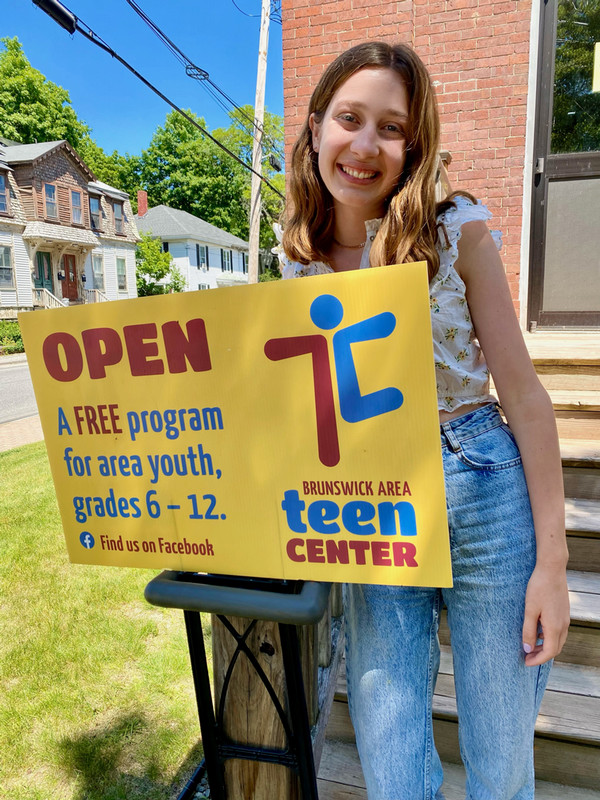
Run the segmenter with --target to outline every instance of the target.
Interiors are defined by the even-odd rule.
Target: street
[[[28,367],[26,360],[6,361],[0,357],[0,424],[16,420],[37,414],[37,407]]]

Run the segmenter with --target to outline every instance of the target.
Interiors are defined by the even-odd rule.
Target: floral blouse
[[[437,249],[440,257],[440,266],[429,287],[432,329],[438,404],[440,410],[453,411],[461,406],[496,400],[489,390],[489,373],[482,351],[476,338],[466,298],[466,286],[454,268],[458,253],[458,244],[463,223],[478,220],[488,221],[492,215],[482,203],[473,204],[467,197],[457,196],[454,201],[456,207],[449,209],[439,217]],[[279,246],[274,251],[281,260],[283,279],[334,272],[332,268],[324,262],[315,262],[305,265],[290,261]],[[370,220],[365,223],[367,238],[359,268],[368,268],[371,245],[381,224],[381,220]],[[493,230],[492,235],[498,247],[502,247],[500,233]],[[280,238],[280,230],[275,232]]]

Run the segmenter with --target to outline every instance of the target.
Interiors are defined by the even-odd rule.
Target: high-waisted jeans
[[[534,725],[551,664],[526,668],[521,644],[526,587],[535,563],[535,540],[529,499],[518,447],[494,404],[485,406],[441,425],[442,445],[454,586],[448,589],[351,584],[345,587],[347,647],[348,699],[369,800],[442,800],[442,766],[433,741],[432,698],[440,660],[438,628],[441,603],[447,606],[453,656],[461,756],[467,772],[467,800],[529,800],[534,797],[533,745]]]

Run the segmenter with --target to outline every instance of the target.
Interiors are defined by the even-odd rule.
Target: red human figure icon
[[[332,467],[339,463],[340,455],[328,345],[325,336],[318,334],[311,335],[275,338],[265,342],[264,351],[267,357],[274,361],[311,353],[312,359],[315,408],[319,459],[324,466]]]

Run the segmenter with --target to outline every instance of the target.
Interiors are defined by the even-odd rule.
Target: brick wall
[[[514,301],[518,305],[528,74],[531,0],[319,0],[283,0],[283,54],[286,154],[289,164],[289,155],[299,127],[304,120],[309,97],[324,68],[335,56],[348,47],[366,40],[404,41],[412,45],[427,65],[437,86],[442,126],[441,146],[452,153],[449,175],[453,188],[467,189],[488,205],[494,216],[491,226],[502,230],[504,245],[502,253]]]

